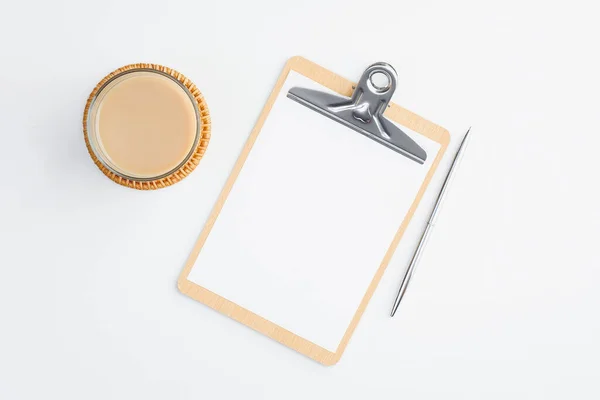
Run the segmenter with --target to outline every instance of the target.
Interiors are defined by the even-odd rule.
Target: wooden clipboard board
[[[190,255],[178,280],[178,288],[182,293],[279,342],[284,345],[325,365],[333,365],[340,359],[386,268],[431,180],[445,152],[450,140],[450,136],[447,130],[391,102],[385,113],[386,118],[423,136],[439,144],[439,149],[409,209],[395,233],[390,239],[391,243],[385,252],[374,275],[336,349],[327,349],[227,299],[188,279],[198,257],[214,227],[238,177],[244,166],[282,89],[290,71],[300,74],[338,94],[349,97],[353,94],[354,83],[316,64],[301,57],[293,57],[286,64],[220,195]]]

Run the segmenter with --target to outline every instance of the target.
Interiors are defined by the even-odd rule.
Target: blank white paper
[[[401,128],[427,151],[428,158],[423,166],[348,128],[286,97],[288,91],[293,85],[332,92],[306,77],[291,71],[196,261],[187,279],[330,351],[335,352],[383,258],[409,209],[440,148],[439,144],[406,128]]]

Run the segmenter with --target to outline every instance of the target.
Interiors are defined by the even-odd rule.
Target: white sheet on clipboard
[[[402,127],[427,153],[427,161],[421,165],[330,119],[287,98],[287,91],[294,86],[330,91],[292,69],[188,277],[193,282],[330,351],[335,352],[384,256],[415,197],[440,148],[440,144]]]

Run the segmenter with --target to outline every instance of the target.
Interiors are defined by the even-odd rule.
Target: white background
[[[600,146],[598,29],[596,1],[484,1],[239,1],[2,1],[0,8],[0,166],[3,172],[0,195],[0,398],[5,399],[330,399],[395,398],[418,399],[597,399],[600,395],[600,290],[598,152]],[[396,318],[387,316],[406,262],[395,256],[340,363],[328,369],[249,330],[178,293],[174,284],[217,196],[287,58],[300,54],[352,80],[369,64],[382,59],[394,65],[401,76],[394,101],[448,128],[455,138],[473,124],[473,139],[418,271]],[[193,79],[205,94],[213,117],[213,137],[201,166],[188,179],[166,190],[142,192],[120,187],[104,177],[91,162],[84,145],[80,122],[86,98],[98,80],[115,68],[133,62],[155,62],[174,67]],[[415,219],[408,230],[413,238],[422,228]],[[420,221],[428,209],[419,208]]]

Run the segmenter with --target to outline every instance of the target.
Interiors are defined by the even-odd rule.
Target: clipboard
[[[178,280],[178,288],[184,294],[324,365],[333,365],[339,361],[449,144],[450,136],[447,130],[397,105],[381,100],[372,111],[360,106],[361,89],[371,75],[365,72],[358,85],[302,57],[293,57],[287,62],[192,251]],[[412,157],[392,142],[397,135],[406,135],[404,144],[414,141],[417,146],[408,149],[418,156]],[[337,96],[349,99],[332,107],[323,104]],[[395,129],[401,133],[371,132],[383,128]],[[359,128],[349,129],[353,118],[360,120]],[[324,95],[313,101],[303,101],[318,93]],[[424,160],[417,149],[422,148],[427,155]]]

